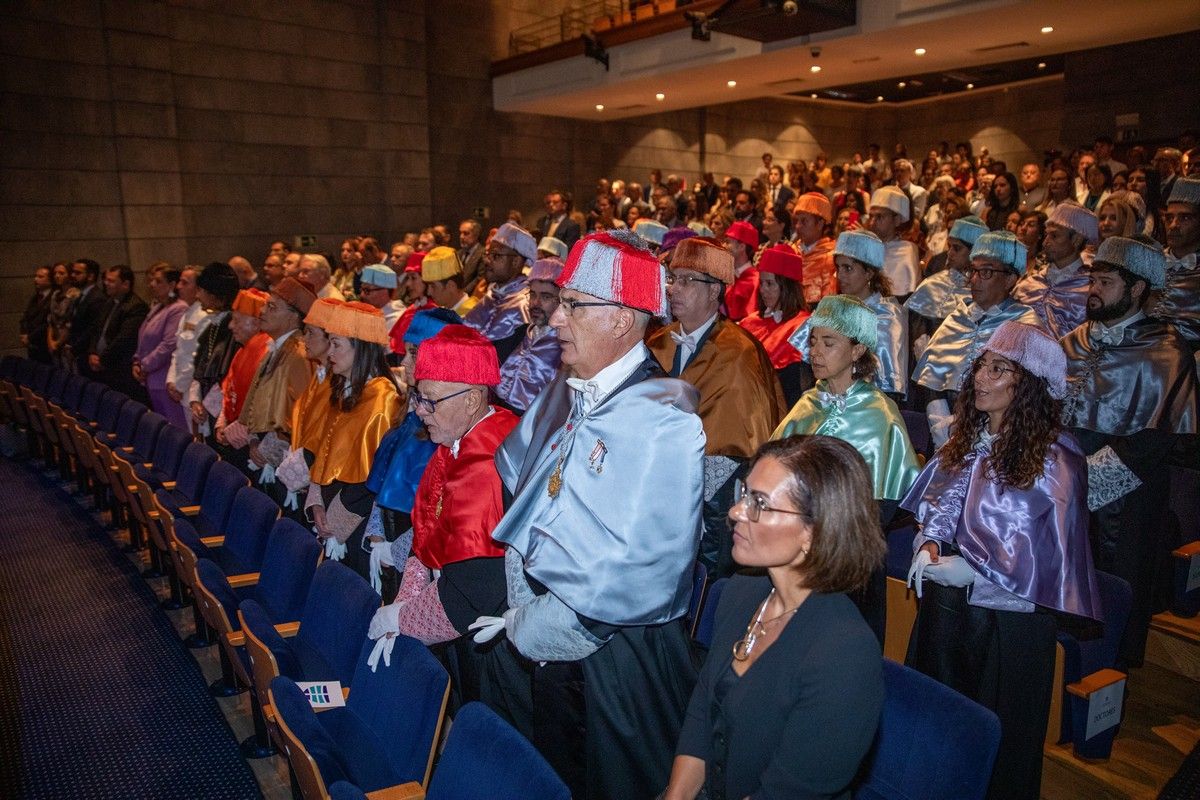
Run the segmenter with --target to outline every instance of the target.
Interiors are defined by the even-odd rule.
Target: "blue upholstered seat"
[[[249,481],[244,474],[227,462],[217,460],[208,471],[198,500],[176,505],[172,496],[166,495],[163,503],[177,517],[179,508],[185,505],[199,505],[199,513],[189,519],[199,536],[204,537],[224,535],[226,526],[235,497],[240,489],[249,485]]]
[[[214,561],[228,575],[259,571],[271,529],[280,512],[278,505],[268,496],[249,486],[245,476],[225,462],[217,462],[210,471],[198,514],[190,519],[192,530],[177,528],[176,537],[180,543],[192,550],[196,557]],[[225,538],[220,546],[210,547],[199,540],[204,537],[221,535]]]
[[[161,488],[164,482],[176,480],[182,459],[191,439],[185,431],[173,425],[167,425],[159,431],[151,456],[133,465],[135,474],[154,490]],[[152,464],[147,468],[146,463]]]
[[[167,423],[165,418],[153,411],[147,411],[139,417],[132,439],[129,445],[133,450],[125,457],[132,463],[148,461],[153,457],[158,438]]]
[[[97,438],[102,441],[110,447],[132,446],[137,431],[137,427],[141,418],[148,410],[146,406],[134,400],[126,399],[121,405],[114,428],[96,433]]]
[[[710,647],[714,632],[716,615],[719,602],[725,586],[728,582],[728,578],[720,578],[712,583],[708,590],[700,611],[693,637],[694,641],[706,650]]]
[[[883,665],[885,700],[876,739],[851,793],[856,800],[982,800],[986,795],[1000,738],[1000,722],[993,712],[927,676],[884,658]]]
[[[202,443],[193,442],[186,447],[175,479],[176,483],[172,489],[160,489],[155,493],[156,497],[166,510],[171,513],[184,506],[199,504],[210,469],[218,462],[218,455],[213,449]]]

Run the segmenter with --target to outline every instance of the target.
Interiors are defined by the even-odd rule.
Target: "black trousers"
[[[968,605],[966,588],[946,588],[926,580],[908,652],[907,664],[997,713],[1001,724],[1001,739],[988,796],[992,800],[1039,800],[1043,747],[1053,688],[1056,623],[1053,615],[1039,610],[1029,613],[991,610]]]

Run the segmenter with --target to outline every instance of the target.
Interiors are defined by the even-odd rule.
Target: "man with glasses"
[[[529,324],[520,328],[521,336],[517,346],[500,367],[500,382],[496,388],[496,396],[517,413],[522,413],[557,373],[560,363],[560,350],[556,330],[548,324],[559,306],[560,291],[556,282],[563,268],[563,262],[555,258],[535,260],[529,274]]]
[[[697,393],[684,382],[668,379],[642,342],[652,316],[667,317],[662,268],[636,234],[618,230],[588,236],[577,245],[558,279],[560,303],[549,323],[557,330],[565,368],[541,393],[497,453],[496,466],[512,499],[492,538],[506,547],[509,609],[501,616],[478,619],[476,641],[485,642],[504,632],[484,684],[484,700],[516,726],[540,750],[577,797],[653,797],[667,784],[674,747],[695,676],[683,623],[701,522],[704,432],[696,413]]]
[[[1033,309],[1011,297],[1012,289],[1027,267],[1027,249],[1007,230],[980,235],[971,250],[971,265],[968,270],[969,300],[959,299],[954,309],[932,335],[913,372],[913,382],[923,389],[925,408],[934,442],[939,447],[948,440],[954,402],[962,382],[989,339],[1002,322],[1012,319],[1037,327],[1040,321]]]
[[[300,329],[304,318],[318,297],[310,285],[292,278],[285,278],[273,287],[261,313],[261,330],[272,339],[248,389],[238,420],[224,429],[224,440],[235,449],[246,448],[249,461],[244,465],[250,476],[262,470],[258,477],[260,484],[276,495],[276,501],[283,501],[283,486],[274,481],[274,470],[288,453],[289,447],[293,405],[310,383],[312,367],[307,358]]]
[[[1083,322],[1087,305],[1089,278],[1082,259],[1085,248],[1099,243],[1099,230],[1096,215],[1078,204],[1068,202],[1057,205],[1049,215],[1043,240],[1043,251],[1037,258],[1035,269],[1022,277],[1014,287],[1013,298],[1033,308],[1045,330],[1056,338],[1060,338]]]
[[[519,340],[515,335],[519,327],[529,322],[528,309],[528,281],[523,269],[536,259],[537,243],[530,233],[514,223],[508,222],[501,226],[487,244],[484,257],[484,272],[488,285],[487,292],[472,311],[464,318],[467,325],[479,331],[496,345],[499,358],[502,362],[516,346]]]
[[[675,247],[667,282],[667,294],[674,323],[656,332],[646,343],[664,370],[694,386],[700,394],[699,412],[706,434],[705,530],[699,557],[712,575],[722,576],[733,572],[731,531],[727,517],[734,477],[742,477],[747,463],[763,442],[767,441],[787,409],[779,382],[768,356],[756,338],[718,313],[726,287],[734,281],[733,255],[712,238],[694,237],[682,241]]]
[[[1087,320],[1061,339],[1067,358],[1068,396],[1064,404],[1064,419],[1089,457],[1089,500],[1093,557],[1096,568],[1126,579],[1134,591],[1129,619],[1118,650],[1119,669],[1142,664],[1150,617],[1163,588],[1160,565],[1170,562],[1168,541],[1170,470],[1163,468],[1174,447],[1197,432],[1197,378],[1192,355],[1183,337],[1171,324],[1143,312],[1151,291],[1162,289],[1167,265],[1160,245],[1145,237],[1111,237],[1100,244],[1090,271],[1091,285],[1087,302]]]
[[[362,270],[359,296],[362,301],[381,310],[389,331],[405,310],[405,304],[398,300],[393,299],[398,283],[397,275],[391,268],[383,264],[372,264]]]

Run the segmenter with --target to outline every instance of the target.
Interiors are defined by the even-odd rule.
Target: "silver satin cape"
[[[1118,345],[1101,344],[1090,335],[1095,322],[1085,322],[1062,339],[1061,343],[1067,356],[1068,396],[1064,406],[1065,425],[1108,434],[1124,436],[1150,429],[1181,434],[1191,434],[1197,431],[1197,378],[1191,350],[1175,328],[1155,318],[1146,317],[1128,324]]]
[[[875,352],[879,365],[874,381],[881,391],[906,395],[908,379],[908,317],[894,298],[874,293],[863,302],[876,313],[878,339]],[[811,331],[810,321],[806,320],[789,339],[789,343],[801,353],[805,361],[809,360],[809,338]]]
[[[972,450],[961,470],[946,470],[937,454],[920,474],[900,506],[914,513],[926,538],[955,544],[970,567],[989,581],[1021,599],[1051,609],[1099,620],[1103,619],[1088,537],[1087,464],[1079,445],[1072,435],[1062,432],[1046,452],[1043,472],[1027,490],[1001,485],[987,476],[987,450]]]
[[[1012,320],[1039,326],[1039,320],[1033,309],[1011,298],[1006,298],[977,320],[972,317],[973,300],[960,301],[954,310],[935,331],[917,364],[912,377],[918,384],[936,392],[960,390],[962,380],[977,357],[982,354],[989,339],[1002,322]]]
[[[960,300],[967,301],[971,296],[966,274],[954,269],[946,268],[924,279],[904,304],[904,308],[932,320],[943,320],[952,313]]]
[[[1061,277],[1044,262],[1039,261],[1035,269],[1028,272],[1015,284],[1012,295],[1016,300],[1034,309],[1042,328],[1055,338],[1060,338],[1084,322],[1087,308],[1087,300],[1090,284],[1089,273],[1080,259],[1064,269],[1076,268],[1073,272],[1064,272]]]
[[[1200,266],[1197,262],[1197,254],[1193,253],[1178,259],[1167,253],[1166,285],[1152,315],[1172,324],[1182,336],[1194,345],[1200,344]]]
[[[580,616],[617,626],[657,625],[684,616],[691,594],[691,577],[702,528],[705,435],[697,413],[699,393],[686,382],[668,378],[649,378],[610,394],[585,414],[568,420],[574,400],[563,371],[540,394],[495,455],[499,476],[513,496],[512,504],[493,532],[493,539],[521,553],[526,572]],[[550,496],[551,477],[561,459],[561,484],[556,497]],[[510,574],[510,604],[523,592],[514,590]]]

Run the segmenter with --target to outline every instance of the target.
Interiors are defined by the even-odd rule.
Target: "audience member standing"
[[[145,402],[149,399],[143,387],[134,377],[130,368],[138,342],[138,331],[149,310],[147,304],[133,291],[135,277],[132,269],[126,265],[118,265],[105,270],[104,289],[109,302],[101,315],[101,322],[89,349],[88,360],[88,374],[135,399]]]
[[[176,288],[177,297],[188,306],[179,319],[175,335],[176,343],[164,382],[164,388],[168,396],[181,410],[177,424],[191,433],[191,414],[187,398],[192,381],[195,355],[199,339],[209,321],[209,311],[200,300],[197,282],[200,272],[199,267],[187,266],[181,271]],[[170,415],[166,415],[168,420],[176,422]]]
[[[19,323],[20,344],[26,348],[28,358],[39,363],[47,363],[51,362],[48,340],[48,324],[52,287],[51,266],[37,268],[34,277],[34,290],[28,301]]]
[[[149,311],[138,332],[136,352],[133,357],[132,376],[146,387],[152,409],[174,424],[184,428],[185,420],[182,407],[166,391],[166,380],[176,346],[179,323],[187,309],[187,304],[175,295],[179,274],[164,261],[150,267],[147,273],[151,304]]]
[[[54,266],[52,274],[53,287],[50,297],[47,320],[47,336],[49,351],[55,364],[72,372],[76,370],[76,364],[69,347],[71,327],[79,292],[72,282],[70,267],[66,264],[61,263]]]
[[[100,284],[100,264],[89,259],[77,259],[71,266],[72,281],[79,294],[75,302],[67,342],[70,358],[74,360],[78,373],[91,376],[92,372],[88,365],[90,349],[102,323],[108,302],[104,289]]]

